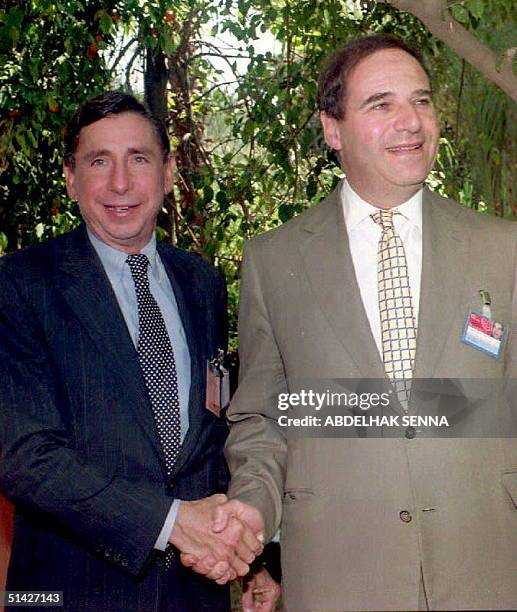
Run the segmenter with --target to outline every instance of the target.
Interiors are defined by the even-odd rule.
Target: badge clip
[[[492,321],[491,310],[491,297],[489,292],[485,290],[479,290],[480,295],[482,304],[482,315],[488,319]]]
[[[224,364],[225,354],[223,350],[219,349],[215,357],[207,361],[206,376],[206,408],[218,417],[221,416],[221,411],[227,408],[230,399],[229,372]]]

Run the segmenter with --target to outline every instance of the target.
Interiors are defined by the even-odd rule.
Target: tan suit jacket
[[[256,506],[264,514],[268,539],[280,525],[285,599],[287,611],[408,610],[419,608],[419,585],[422,572],[430,609],[517,609],[517,441],[513,439],[405,439],[331,439],[289,438],[278,424],[277,392],[289,390],[293,382],[301,379],[382,378],[385,372],[363,307],[350,254],[337,188],[325,201],[295,219],[245,245],[239,326],[241,365],[240,384],[228,414],[232,425],[226,453],[232,474],[230,495]],[[497,380],[516,367],[510,349],[517,347],[517,339],[509,337],[503,358],[496,360],[460,341],[468,310],[480,308],[479,289],[491,292],[493,317],[510,327],[516,311],[512,301],[515,273],[516,225],[479,214],[425,190],[423,201],[423,263],[415,377]],[[496,419],[508,406],[499,398],[487,397],[481,414]]]

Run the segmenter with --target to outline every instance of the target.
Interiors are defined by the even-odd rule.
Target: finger
[[[246,524],[242,534],[242,539],[244,544],[251,550],[255,557],[262,553],[264,547],[263,545],[264,537],[262,533],[258,534],[252,531]]]
[[[213,567],[206,575],[209,579],[214,580],[219,580],[230,572],[231,568],[229,563],[225,561],[218,561]]]
[[[238,558],[245,563],[249,565],[254,561],[257,555],[254,550],[247,546],[246,543],[241,540],[239,540],[235,546],[235,552]]]
[[[214,556],[210,554],[198,560],[194,565],[190,566],[192,570],[196,572],[201,574],[206,575],[212,570],[218,561]]]
[[[231,561],[231,566],[235,571],[238,576],[242,577],[249,573],[249,565],[243,561],[235,554]]]
[[[233,580],[237,577],[236,573],[234,570],[230,569],[227,573],[223,575],[220,579],[216,580],[217,585],[218,584],[223,585]]]
[[[200,559],[195,555],[186,553],[182,553],[181,555],[180,553],[180,559],[182,564],[187,567],[190,567],[197,563]]]

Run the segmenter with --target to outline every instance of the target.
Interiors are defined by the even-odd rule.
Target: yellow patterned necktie
[[[370,216],[383,229],[378,245],[378,292],[383,359],[386,373],[392,381],[403,408],[407,411],[408,407],[416,348],[417,329],[413,309],[407,264],[403,243],[394,228],[392,210],[380,210]]]

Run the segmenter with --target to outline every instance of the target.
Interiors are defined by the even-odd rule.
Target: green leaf
[[[314,177],[309,177],[309,178],[306,190],[306,194],[309,200],[313,200],[311,199],[316,195],[317,191],[317,183]]]
[[[220,190],[216,195],[215,199],[224,211],[228,208],[229,204],[228,198],[226,192],[222,190]]]
[[[25,15],[24,11],[18,8],[13,8],[7,13],[6,23],[16,28],[16,29],[20,29],[23,22],[24,16]]]
[[[254,121],[250,119],[248,119],[245,123],[241,131],[241,136],[243,140],[247,140],[251,138],[253,136],[254,132],[256,126]]]
[[[465,25],[469,24],[470,20],[469,13],[465,7],[461,5],[453,5],[451,8],[451,12],[454,19],[460,23]]]
[[[16,27],[12,26],[9,28],[9,32],[12,43],[13,48],[14,47],[16,46],[18,42],[20,37],[20,33],[18,29]]]
[[[104,11],[100,14],[99,21],[99,25],[102,32],[106,34],[110,33],[114,23],[112,17],[105,12]]]
[[[23,133],[19,131],[16,131],[14,136],[17,142],[21,148],[24,154],[28,157],[30,156],[30,148]]]
[[[206,204],[212,201],[214,197],[214,192],[213,188],[209,185],[205,185],[203,189],[203,200],[205,204]]]
[[[161,46],[166,56],[174,55],[173,54],[175,51],[175,45],[174,40],[171,34],[167,31],[163,31],[160,36]]]
[[[469,12],[477,19],[482,19],[485,9],[485,5],[484,0],[470,0],[468,7]]]

